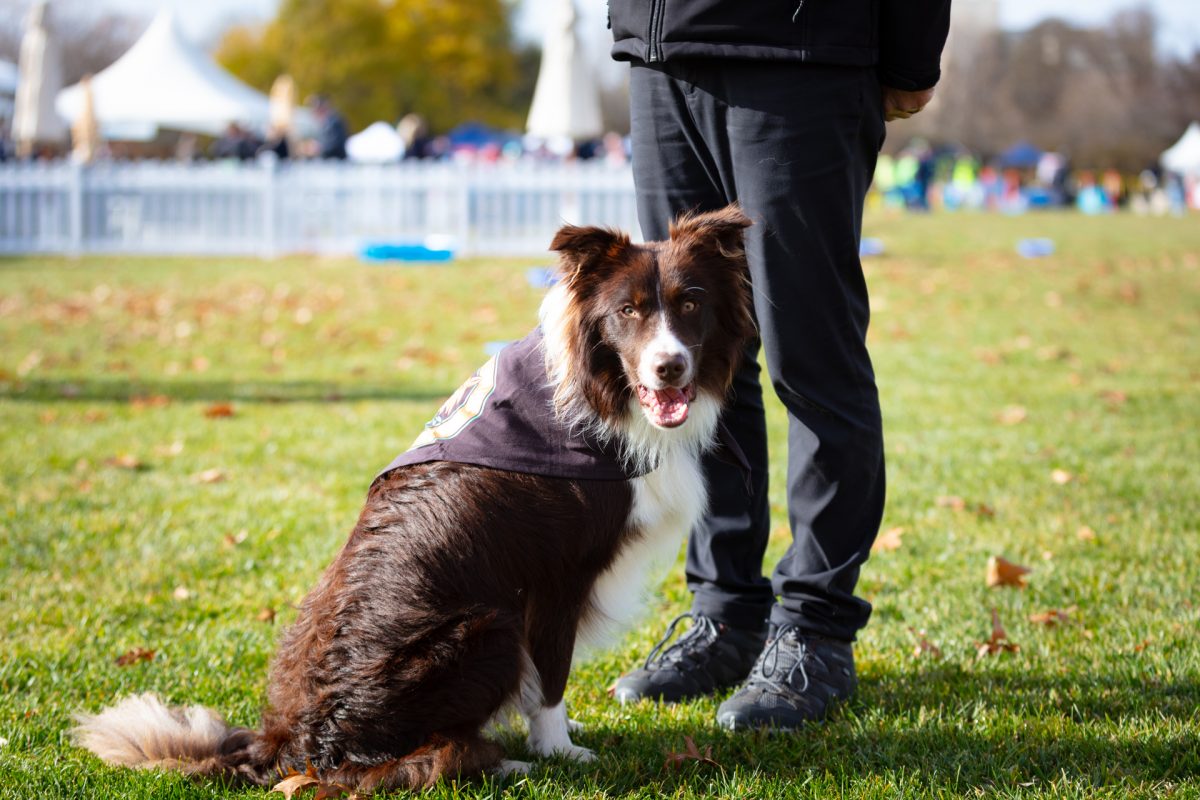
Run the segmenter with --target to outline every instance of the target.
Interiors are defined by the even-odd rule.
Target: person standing
[[[767,726],[784,729],[824,717],[835,701],[848,698],[857,686],[851,642],[870,616],[870,605],[853,592],[878,529],[884,508],[884,467],[881,417],[874,375],[865,340],[870,308],[859,256],[864,201],[885,132],[885,121],[910,117],[931,101],[949,24],[950,0],[767,0],[609,0],[614,59],[630,61],[633,168],[642,233],[649,240],[665,239],[671,219],[686,210],[708,211],[737,201],[754,222],[746,241],[760,341],[746,351],[724,420],[751,462],[749,488],[734,467],[710,456],[706,461],[710,511],[689,539],[686,568],[693,609],[676,620],[642,666],[618,679],[614,695],[621,703],[649,697],[669,703],[740,686],[718,709],[718,724],[733,729]],[[767,440],[758,352],[761,344],[773,389],[786,407],[788,424],[787,502],[791,544],[768,582],[761,570],[769,533]],[[691,618],[692,626],[675,644],[666,645],[681,619]]]
[[[347,126],[344,118],[333,106],[329,98],[319,95],[309,97],[308,104],[316,118],[318,128],[315,143],[314,157],[321,159],[345,160],[347,158],[346,143],[348,137]]]

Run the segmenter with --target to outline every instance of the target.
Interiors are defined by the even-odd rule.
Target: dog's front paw
[[[586,731],[586,726],[582,723],[574,719],[568,718],[567,723],[567,727],[570,733],[574,734]]]
[[[503,759],[500,764],[491,770],[492,774],[498,777],[507,777],[515,775],[524,775],[530,772],[532,765],[528,762],[507,759]]]
[[[561,756],[574,760],[581,763],[588,763],[596,761],[598,757],[594,751],[588,748],[573,744],[570,744],[565,747],[557,749],[553,752],[554,755]]]

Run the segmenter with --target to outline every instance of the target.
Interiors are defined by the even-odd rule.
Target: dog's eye
[[[637,310],[633,305],[627,304],[620,309],[620,313],[624,316],[629,318],[633,318],[637,316]]]
[[[681,312],[685,314],[694,312],[700,305],[694,300],[685,300],[681,305]]]

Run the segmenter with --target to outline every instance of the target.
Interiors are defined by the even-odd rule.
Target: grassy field
[[[670,707],[617,707],[604,691],[619,673],[642,659],[667,619],[687,607],[681,569],[674,571],[645,622],[614,650],[576,668],[567,703],[589,730],[576,738],[602,755],[595,766],[546,761],[524,780],[440,786],[433,797],[1200,797],[1200,226],[1196,219],[941,216],[868,218],[867,234],[884,239],[888,253],[867,263],[875,310],[871,339],[884,404],[890,483],[885,528],[900,547],[873,555],[859,585],[876,610],[858,642],[861,692],[828,723],[790,736],[734,735],[714,727],[715,699]],[[443,398],[483,359],[486,342],[519,337],[532,325],[539,295],[524,279],[529,262],[471,261],[444,267],[383,268],[316,260],[11,259],[0,268],[0,798],[266,797],[265,790],[232,791],[166,774],[111,770],[67,741],[71,714],[141,690],[216,707],[241,725],[256,722],[274,639],[351,527],[371,476],[409,443]],[[775,530],[771,556],[784,548],[782,413],[773,406]],[[1026,588],[987,588],[984,567],[993,554],[1032,568]],[[1037,261],[1018,258],[1014,245],[1022,236],[1052,236],[1058,254]],[[689,736],[717,762],[665,766]],[[992,633],[992,608],[1018,650],[978,655]],[[1029,618],[1061,610],[1067,621],[1051,627]]]

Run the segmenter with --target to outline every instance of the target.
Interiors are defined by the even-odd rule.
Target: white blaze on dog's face
[[[691,350],[677,335],[671,311],[663,308],[660,301],[659,308],[652,316],[648,327],[656,331],[651,339],[641,347],[635,371],[636,381],[635,390],[648,417],[657,427],[674,428],[686,421],[690,401],[695,399],[695,388],[693,382],[695,366]],[[699,306],[699,300],[684,300],[685,314],[694,314]],[[630,307],[622,310],[636,315],[637,311]]]
[[[696,397],[696,364],[711,328],[711,317],[704,309],[705,287],[688,282],[687,270],[667,268],[657,257],[653,262],[654,269],[633,272],[615,296],[623,302],[604,324],[604,339],[620,356],[627,376],[646,416],[655,427],[672,428],[686,423],[690,404]]]
[[[621,398],[635,396],[645,417],[657,428],[676,428],[687,422],[691,403],[703,392],[722,400],[746,339],[752,332],[742,234],[749,221],[735,206],[721,211],[683,217],[672,227],[670,240],[635,246],[622,234],[596,228],[564,227],[556,238],[553,248],[563,253],[564,288],[568,308],[566,315],[582,333],[567,347],[574,377],[592,408],[603,417],[628,406]]]

